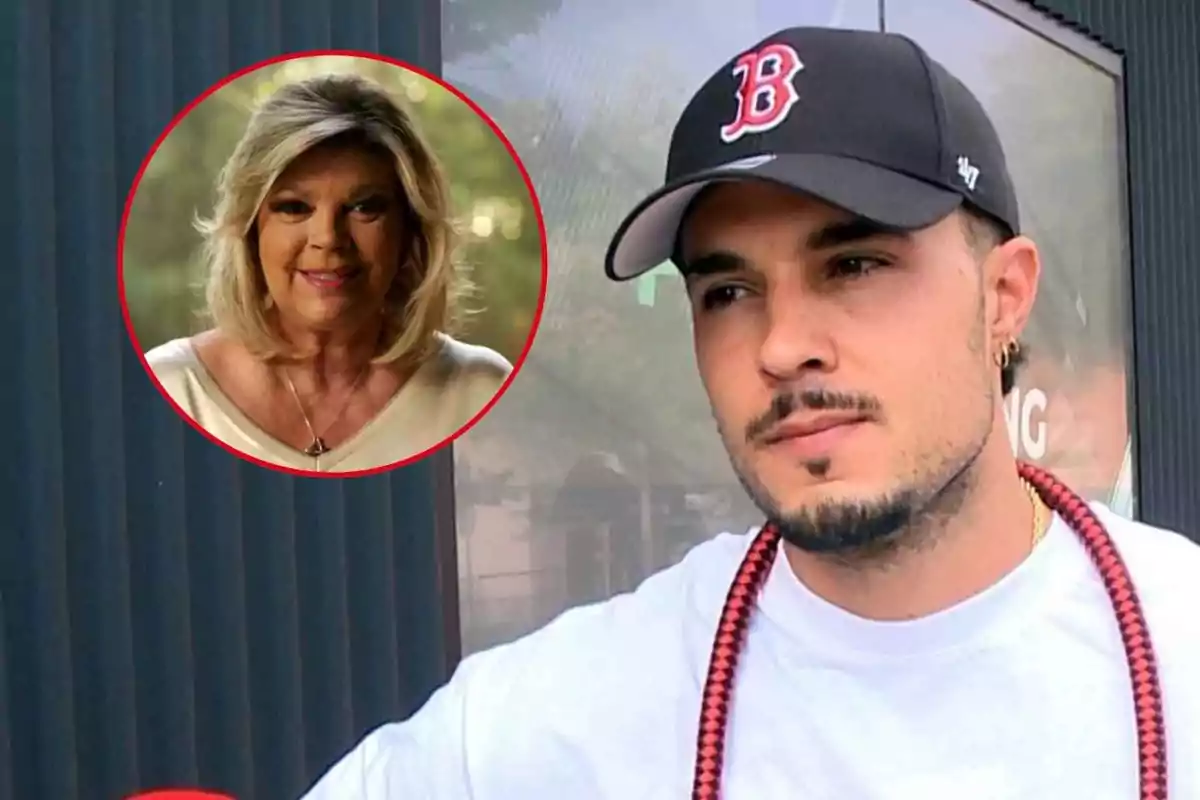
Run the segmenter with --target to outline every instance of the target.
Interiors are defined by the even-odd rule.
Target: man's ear
[[[983,263],[985,287],[988,296],[989,328],[994,347],[1001,347],[1020,338],[1030,317],[1036,297],[1041,271],[1040,256],[1036,245],[1029,237],[1018,236],[992,249]]]

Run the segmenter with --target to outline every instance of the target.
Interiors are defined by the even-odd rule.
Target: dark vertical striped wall
[[[294,797],[362,732],[382,720],[408,715],[446,675],[457,649],[450,462],[447,456],[385,477],[344,482],[288,479],[239,463],[206,443],[174,417],[147,382],[122,330],[114,283],[117,226],[125,193],[149,144],[183,104],[230,71],[287,50],[327,47],[374,49],[434,70],[440,66],[437,0],[19,0],[0,4],[0,156],[6,181],[0,216],[10,280],[0,288],[0,421],[5,425],[0,474],[0,800],[108,800],[142,788],[178,782],[226,790],[245,800]],[[1125,53],[1141,514],[1148,521],[1200,534],[1200,316],[1200,4],[1190,0],[1039,0],[1036,5]]]
[[[444,677],[459,635],[442,599],[455,593],[452,552],[438,546],[436,533],[452,523],[434,501],[446,491],[447,458],[378,478],[341,481],[290,479],[237,461],[192,432],[162,402],[145,376],[123,330],[115,282],[116,240],[123,202],[142,158],[164,126],[185,104],[232,70],[289,50],[329,47],[375,50],[437,70],[440,62],[438,5],[400,0],[10,0],[2,4],[2,83],[3,239],[7,253],[0,290],[0,597],[0,800],[109,800],[163,784],[199,785],[261,800],[294,798],[369,726],[410,713]]]
[[[1125,55],[1126,115],[1131,221],[1134,350],[1137,375],[1136,410],[1139,516],[1149,522],[1183,531],[1200,540],[1200,382],[1200,2],[1193,0],[1039,0],[1032,4],[1095,37]]]

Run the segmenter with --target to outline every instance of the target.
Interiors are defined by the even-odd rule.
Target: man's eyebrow
[[[714,251],[690,260],[680,260],[678,266],[685,280],[714,275],[735,273],[745,271],[748,267],[745,259],[733,253],[725,251]]]
[[[811,233],[804,241],[806,249],[814,251],[826,250],[879,237],[906,239],[912,237],[909,231],[882,225],[865,218],[858,217],[828,224]],[[751,268],[745,257],[729,251],[716,251],[704,254],[690,260],[683,257],[677,247],[677,253],[672,259],[676,264],[685,280],[714,275],[744,272]]]
[[[818,229],[807,237],[806,246],[809,250],[825,250],[844,245],[851,244],[878,237],[902,238],[906,239],[910,237],[910,233],[901,229],[888,227],[867,219],[859,217],[843,221],[835,222]]]

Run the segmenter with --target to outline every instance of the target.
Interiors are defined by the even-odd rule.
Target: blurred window
[[[739,49],[782,27],[801,24],[876,29],[881,25],[879,0],[747,0],[732,16],[728,0],[448,0],[444,5],[445,74],[497,119],[526,163],[545,209],[550,255],[549,292],[541,329],[521,375],[493,412],[455,446],[458,543],[464,654],[517,637],[539,626],[566,608],[622,592],[721,530],[743,531],[760,520],[731,472],[695,372],[686,300],[677,276],[666,267],[628,284],[612,284],[602,275],[602,255],[620,219],[642,196],[660,185],[671,126],[703,79]],[[884,5],[887,26],[913,35],[982,94],[1010,150],[1029,229],[1045,243],[1047,277],[1031,338],[1037,356],[1015,399],[1016,442],[1023,456],[1064,468],[1092,497],[1108,498],[1126,443],[1123,289],[1125,279],[1116,82],[1111,76],[973,0],[923,0]]]

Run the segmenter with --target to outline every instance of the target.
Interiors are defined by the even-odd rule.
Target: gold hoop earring
[[[1007,369],[1011,362],[1013,354],[1017,347],[1015,341],[1010,339],[1002,346],[994,360],[997,366],[1002,370]]]

